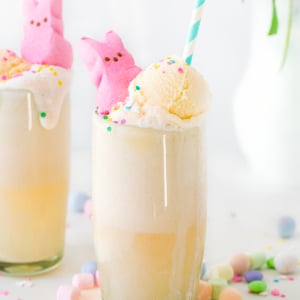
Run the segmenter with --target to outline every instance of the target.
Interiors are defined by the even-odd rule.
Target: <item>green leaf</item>
[[[282,61],[281,66],[281,68],[282,70],[286,62],[288,54],[290,43],[292,27],[293,19],[293,6],[294,8],[293,1],[295,0],[289,0],[289,13],[287,29],[285,44],[284,52]]]
[[[269,35],[273,35],[277,34],[279,25],[278,16],[277,11],[276,0],[272,0],[272,8],[273,6],[272,13],[272,19],[270,27],[268,34]]]

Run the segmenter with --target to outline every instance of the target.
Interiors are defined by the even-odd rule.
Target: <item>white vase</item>
[[[279,33],[275,36],[267,36],[272,14],[272,0],[251,0],[253,4],[253,22],[251,55],[245,76],[236,94],[234,104],[234,118],[237,135],[242,151],[256,173],[270,182],[288,184],[300,184],[300,15],[299,11],[300,1],[294,0],[293,23],[292,32],[288,56],[286,63],[280,70],[287,29],[289,0],[278,0]]]

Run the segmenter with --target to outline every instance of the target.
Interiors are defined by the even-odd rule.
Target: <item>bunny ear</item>
[[[120,37],[113,31],[108,31],[105,35],[102,43],[105,44],[109,45],[109,47],[116,49],[123,49],[124,47],[123,43]]]
[[[36,0],[23,0],[23,12],[24,16],[26,16],[31,15],[34,10],[36,9],[37,5],[38,4]]]
[[[90,76],[93,82],[97,87],[100,85],[102,78],[103,69],[102,60],[99,53],[99,48],[101,47],[100,43],[92,39],[85,37],[84,37],[80,39],[78,47],[79,49],[79,54],[81,58],[85,64],[90,74]]]
[[[62,1],[64,0],[45,0],[43,1],[48,1],[49,3],[51,15],[57,18],[58,19],[62,19],[63,2]]]

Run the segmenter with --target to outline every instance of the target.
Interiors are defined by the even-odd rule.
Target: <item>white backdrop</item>
[[[74,47],[75,58],[74,69],[74,83],[72,89],[72,148],[76,150],[90,147],[90,117],[93,110],[96,91],[90,82],[84,66],[78,57],[77,44],[80,37],[84,35],[100,39],[107,30],[113,29],[121,35],[127,48],[133,54],[138,65],[145,67],[154,61],[172,54],[181,54],[185,40],[194,0],[69,0],[65,0],[64,5],[65,33],[66,38],[70,40]],[[209,150],[221,149],[228,151],[236,150],[236,143],[234,129],[232,122],[232,99],[246,66],[249,52],[250,4],[251,0],[247,1],[237,0],[208,0],[193,63],[206,78],[210,86],[214,97],[211,110],[208,116],[208,140]],[[19,46],[22,35],[22,23],[21,0],[0,0],[0,48],[9,48],[19,53]]]

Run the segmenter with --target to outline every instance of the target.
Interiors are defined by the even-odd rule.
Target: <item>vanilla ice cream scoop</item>
[[[204,79],[194,68],[186,64],[184,60],[178,57],[170,57],[152,65],[147,69],[139,74],[131,83],[129,89],[129,97],[132,102],[137,105],[143,110],[143,107],[148,106],[154,107],[157,106],[162,108],[171,114],[173,114],[184,120],[198,116],[206,112],[208,108],[211,96],[210,92]]]

